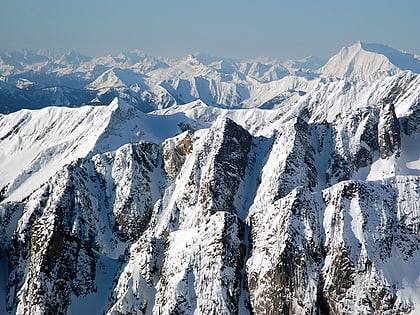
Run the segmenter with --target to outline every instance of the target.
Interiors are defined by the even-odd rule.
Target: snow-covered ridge
[[[110,119],[110,114],[117,104],[113,104],[106,108],[94,107],[85,107],[77,109],[50,107],[37,111],[22,110],[7,116],[0,116],[0,123],[2,132],[0,153],[1,157],[1,186],[8,185],[7,191],[13,191],[18,187],[24,190],[23,195],[19,194],[19,198],[31,192],[40,183],[44,182],[66,164],[80,157],[86,156],[94,149],[98,137],[102,134]],[[36,183],[30,184],[27,190],[23,187],[28,180]]]
[[[181,114],[160,116],[154,115],[148,116],[126,103],[114,99],[108,106],[85,106],[80,108],[50,107],[38,110],[22,110],[9,115],[0,115],[0,170],[0,185],[3,189],[3,196],[7,191],[8,200],[19,200],[27,195],[48,179],[65,165],[80,158],[84,158],[95,154],[113,151],[128,143],[146,141],[160,143],[165,139],[174,135],[179,131],[178,124],[182,122],[187,123],[188,119]]]

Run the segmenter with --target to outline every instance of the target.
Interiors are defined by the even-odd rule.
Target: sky
[[[341,47],[351,45],[358,41],[383,44],[420,55],[420,0],[355,0],[351,1],[337,0],[253,0],[121,0],[0,0],[0,47],[13,50],[18,49],[34,50],[47,49],[59,55],[73,49],[90,56],[100,56],[138,49],[150,55],[180,58],[192,53],[203,53],[214,56],[242,59],[265,57],[282,60],[303,58],[307,56],[330,57],[339,51]]]

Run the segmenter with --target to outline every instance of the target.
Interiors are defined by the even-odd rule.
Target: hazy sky
[[[0,47],[10,49],[24,49],[35,50],[45,48],[57,53],[76,50],[91,56],[103,55],[138,49],[155,56],[182,57],[190,53],[203,52],[211,55],[238,58],[249,58],[263,56],[280,59],[299,58],[311,55],[329,57],[337,52],[343,46],[352,44],[359,40],[371,43],[381,43],[420,55],[420,0],[355,0],[351,1],[335,0],[261,0],[257,1],[239,0],[95,0],[0,0]]]

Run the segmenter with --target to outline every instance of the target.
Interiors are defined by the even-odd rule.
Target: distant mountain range
[[[35,109],[51,105],[79,106],[83,104],[107,104],[116,96],[145,112],[177,105],[185,104],[199,99],[211,106],[226,108],[277,108],[283,105],[295,102],[320,82],[333,78],[366,79],[372,76],[394,74],[401,70],[409,70],[416,73],[420,72],[420,59],[415,55],[399,51],[383,45],[358,43],[352,46],[343,48],[339,53],[328,60],[311,57],[300,60],[281,62],[259,59],[247,61],[238,61],[200,55],[190,55],[181,60],[176,60],[147,56],[139,51],[124,53],[118,55],[93,58],[82,55],[76,52],[70,52],[61,56],[55,56],[45,51],[35,52],[0,50],[0,113],[13,112],[22,108]]]

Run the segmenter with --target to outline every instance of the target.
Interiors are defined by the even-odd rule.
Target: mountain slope
[[[395,74],[402,70],[409,70],[415,73],[420,73],[420,60],[412,54],[399,51],[388,46],[377,44],[371,44],[359,42],[351,46],[342,48],[339,53],[331,58],[319,71],[322,77],[333,77],[355,79],[368,79],[373,76],[391,74]]]
[[[0,242],[1,248],[0,298],[1,312],[7,314],[42,314],[50,311],[71,314],[94,312],[110,314],[133,313],[146,314],[317,313],[324,314],[363,313],[415,314],[419,312],[420,214],[419,194],[420,176],[420,128],[420,77],[410,71],[391,76],[378,76],[365,80],[322,80],[297,101],[276,109],[228,109],[209,106],[200,101],[175,106],[146,114],[116,98],[109,106],[87,106],[76,109],[51,107],[36,111],[25,110],[0,117],[1,161]]]
[[[366,45],[359,42],[349,47],[345,47],[336,55],[331,58],[320,70],[323,76],[327,76],[343,78],[347,77],[352,79],[357,78],[362,79],[382,73],[389,73],[394,74],[400,69],[389,60],[386,55],[380,54],[373,51],[366,50]]]
[[[362,48],[368,51],[373,52],[384,55],[388,58],[389,61],[402,70],[409,70],[416,73],[420,73],[420,61],[419,57],[407,52],[403,52],[393,48],[385,45],[377,44],[361,43]]]

